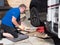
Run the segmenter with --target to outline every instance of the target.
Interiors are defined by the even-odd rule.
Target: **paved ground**
[[[52,40],[50,39],[51,40],[47,40],[49,39],[45,40],[34,37],[28,37],[30,38],[23,41],[21,42],[23,43],[18,42],[15,44],[20,45],[18,44],[25,45],[54,45]]]
[[[5,45],[54,45],[54,44],[52,39],[42,39],[35,37],[29,37],[28,39],[21,41],[17,42],[13,42],[7,39],[2,39],[4,40],[0,41],[0,43],[3,43]]]
[[[54,43],[52,39],[43,39],[32,36],[31,36],[27,39],[22,41],[17,42],[13,42],[5,38],[1,40],[0,39],[0,43],[3,43],[5,45],[54,45]],[[26,18],[27,17],[25,20],[26,21],[23,21],[27,26],[32,27],[33,27],[30,23],[30,21],[27,21],[29,17],[29,13],[27,12]],[[33,34],[29,34],[31,35]],[[23,16],[22,15],[22,17],[23,17]],[[25,33],[26,35],[26,32]]]

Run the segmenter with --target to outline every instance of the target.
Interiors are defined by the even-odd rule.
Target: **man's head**
[[[26,5],[22,4],[18,7],[20,7],[20,12],[23,13],[24,13],[26,9]]]

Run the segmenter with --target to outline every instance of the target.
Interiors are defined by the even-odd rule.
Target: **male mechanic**
[[[24,30],[26,28],[22,26],[18,23],[20,20],[20,14],[25,12],[26,8],[27,7],[23,4],[22,3],[19,7],[15,8],[13,8],[7,11],[5,15],[2,19],[2,22],[1,27],[4,31],[5,32],[1,31],[0,32],[0,38],[4,37],[11,38],[17,38],[18,36],[18,32],[20,34],[22,39],[24,39],[28,38],[28,36],[24,34],[22,34],[15,28],[18,28],[22,30]]]

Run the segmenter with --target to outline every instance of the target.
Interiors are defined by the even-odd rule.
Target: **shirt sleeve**
[[[19,16],[19,15],[15,10],[13,13],[12,11],[12,16],[14,16],[16,18],[20,17]]]

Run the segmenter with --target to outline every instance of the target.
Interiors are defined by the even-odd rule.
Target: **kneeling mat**
[[[18,34],[18,37],[16,38],[10,39],[9,37],[8,39],[14,42],[15,42],[27,39],[29,36],[28,36],[24,34]]]

